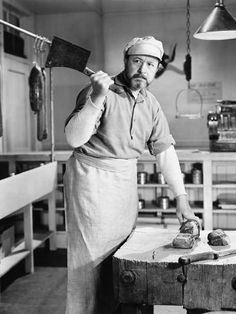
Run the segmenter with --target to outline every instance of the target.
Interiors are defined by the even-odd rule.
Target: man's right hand
[[[91,75],[90,78],[93,90],[91,94],[91,100],[95,103],[105,97],[109,89],[109,86],[114,83],[114,82],[108,74],[102,71],[99,71],[94,74]]]

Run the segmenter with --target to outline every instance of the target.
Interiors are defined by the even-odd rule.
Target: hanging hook
[[[176,118],[182,118],[195,119],[199,119],[203,117],[203,98],[201,94],[197,89],[191,88],[190,83],[189,81],[188,83],[188,89],[186,90],[181,90],[177,95],[175,103],[176,114]],[[197,98],[199,102],[198,107],[199,105],[199,111],[194,113],[186,112],[181,112],[179,107],[180,105],[179,99],[184,96],[188,98],[189,97],[188,93],[190,93]],[[181,106],[183,105],[181,101]]]
[[[43,52],[46,50],[43,48],[45,48],[46,38],[47,37],[40,37],[40,51]]]
[[[38,37],[36,36],[34,40],[33,51],[34,49],[34,60],[35,58],[34,63],[37,63],[37,49]]]
[[[202,96],[199,91],[191,87],[190,81],[192,77],[192,71],[191,67],[192,65],[192,61],[190,51],[191,51],[190,46],[190,0],[186,0],[186,52],[185,61],[183,65],[183,68],[185,76],[187,83],[187,89],[184,89],[179,92],[176,97],[176,104],[175,102],[176,110],[176,118],[182,118],[195,119],[202,118],[202,112],[203,100]],[[184,112],[180,112],[179,106],[188,106],[190,103],[192,97],[193,101],[194,99],[193,104],[191,104],[191,109],[190,106],[186,112],[186,109],[184,114]],[[191,112],[193,107],[192,105],[194,105],[198,107],[199,107],[199,111],[195,113],[189,113]],[[181,102],[179,101],[180,99],[181,97]]]
[[[35,60],[36,58],[35,62],[38,63],[39,56],[39,52],[40,46],[39,48],[40,43],[40,39],[41,37],[37,35],[36,36],[34,41],[33,50],[34,48]]]
[[[34,40],[33,48],[35,52],[36,51],[37,39],[37,35]]]
[[[36,35],[34,42],[34,50],[37,51],[39,50],[39,46],[40,40],[41,37],[38,35]]]
[[[40,66],[44,65],[43,64],[43,56],[45,51],[44,47],[45,49],[46,38],[44,37],[40,37],[40,44],[39,48],[40,56],[40,64],[41,62]]]

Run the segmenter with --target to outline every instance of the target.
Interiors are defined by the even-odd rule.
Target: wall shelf
[[[236,189],[236,184],[234,183],[214,183],[212,186],[213,188],[218,189]]]
[[[146,207],[142,209],[138,209],[140,210],[138,212],[143,214],[146,213],[160,213],[164,215],[167,214],[175,214],[176,212],[176,208],[172,207],[171,209],[171,207],[167,209],[156,208]],[[204,209],[202,208],[196,208],[192,207],[192,208],[195,214],[196,213],[204,213]]]
[[[203,184],[194,184],[186,180],[185,186],[192,205],[192,201],[200,201],[204,204],[200,206],[191,205],[195,213],[202,217],[204,228],[208,230],[221,226],[222,217],[227,216],[231,217],[225,223],[222,227],[226,228],[236,216],[234,210],[217,209],[215,210],[213,204],[216,200],[218,194],[225,191],[230,191],[236,189],[236,178],[231,178],[232,174],[236,174],[236,170],[228,171],[228,176],[219,177],[218,172],[222,171],[225,172],[226,167],[236,165],[235,153],[229,152],[223,153],[186,149],[176,150],[181,165],[187,167],[194,163],[201,163],[203,172]],[[7,162],[9,166],[9,173],[15,172],[19,165],[25,165],[30,167],[37,164],[44,163],[49,163],[51,158],[50,151],[39,152],[17,153],[4,153],[0,155],[0,161]],[[57,189],[56,198],[58,198],[56,204],[56,211],[59,213],[66,212],[66,207],[65,200],[63,195],[64,191],[64,187],[62,179],[65,169],[65,165],[71,154],[71,151],[55,151],[55,158],[58,164]],[[156,212],[160,216],[162,212],[168,214],[175,214],[175,207],[171,205],[168,210],[163,210],[156,205],[150,204],[155,198],[150,196],[149,203],[147,200],[145,208],[140,213],[145,212],[141,215],[148,215],[146,211],[155,212],[148,219],[155,221],[160,221],[159,217],[155,216]],[[154,182],[143,184],[138,184],[138,191],[145,194],[152,193],[159,193],[168,191],[168,185]],[[147,168],[149,173],[152,173],[155,158],[145,151],[138,161],[138,165],[142,164],[143,168]],[[57,247],[66,247],[66,226],[63,231],[60,224],[60,230],[56,229],[56,239]],[[216,216],[218,219],[216,224],[215,222]],[[218,166],[220,163],[220,169]]]
[[[16,239],[9,254],[3,255],[1,260],[0,277],[4,275],[20,261],[25,260],[25,271],[31,274],[34,270],[34,264],[33,251],[47,240],[50,239],[50,249],[52,250],[56,249],[55,233],[56,229],[55,221],[56,223],[55,195],[57,171],[57,162],[50,162],[48,164],[11,176],[0,181],[0,220],[8,219],[12,220],[20,211],[23,215],[23,234],[20,239]],[[37,202],[40,200],[46,200],[48,203],[48,218],[47,231],[39,230],[34,233],[33,218],[33,203]]]
[[[190,182],[189,177],[184,184],[190,199],[190,204],[194,201],[202,201],[203,205],[199,207],[191,206],[195,213],[196,214],[200,214],[203,220],[203,225],[205,229],[212,229],[221,225],[220,218],[215,224],[215,217],[221,217],[224,215],[230,215],[232,212],[232,218],[236,212],[234,213],[232,209],[213,209],[213,204],[221,191],[233,190],[236,189],[236,178],[232,179],[232,173],[236,173],[236,168],[232,171],[229,170],[227,176],[227,171],[225,170],[228,165],[236,167],[236,161],[235,154],[231,152],[227,153],[207,152],[203,152],[196,150],[176,150],[181,165],[185,168],[194,164],[194,163],[198,163],[202,165],[202,174],[203,182],[200,184],[194,184]],[[138,190],[140,194],[140,198],[146,200],[145,207],[141,211],[142,215],[148,211],[156,213],[175,213],[175,208],[170,208],[167,210],[153,208],[153,206],[147,205],[148,201],[144,198],[151,198],[149,190],[153,189],[154,193],[158,193],[159,197],[163,191],[165,196],[169,188],[167,184],[159,184],[152,182],[144,184],[138,184]],[[154,157],[147,152],[145,152],[141,157],[138,162],[141,166],[142,171],[148,172],[152,174],[153,166],[156,161]],[[219,175],[218,171],[226,171],[223,176]],[[219,162],[222,169],[218,169],[217,163]],[[235,201],[236,199],[236,193],[235,195]]]
[[[137,184],[138,188],[168,188],[168,185],[166,184],[150,183],[146,183],[144,184]],[[187,188],[203,188],[203,184],[196,184],[190,183],[186,183],[185,186]],[[236,185],[235,186],[236,188]]]
[[[236,207],[235,205],[235,209],[227,209],[229,210],[225,209],[215,209],[213,210],[213,214],[231,214],[235,215],[236,213]]]
[[[21,243],[20,243],[12,249],[12,253],[1,260],[0,277],[0,278],[4,275],[22,260],[24,260],[27,256],[31,254],[31,252],[30,251],[26,249],[25,241],[21,241]],[[42,233],[38,233],[34,234],[33,241],[33,251],[41,245],[52,236],[53,236],[53,232],[40,232]]]

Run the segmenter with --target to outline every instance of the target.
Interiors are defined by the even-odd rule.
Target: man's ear
[[[157,69],[155,76],[155,78],[159,77],[164,71],[165,69],[162,63],[160,62]]]
[[[127,65],[129,56],[127,54],[124,58],[124,65],[126,68]]]

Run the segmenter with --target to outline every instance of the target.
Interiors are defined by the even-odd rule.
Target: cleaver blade
[[[94,74],[94,71],[86,67],[90,54],[89,50],[85,49],[58,37],[54,36],[54,37],[50,46],[45,65],[46,68],[59,67],[65,67],[80,71],[81,72],[88,76]]]

